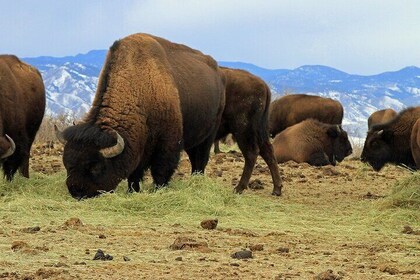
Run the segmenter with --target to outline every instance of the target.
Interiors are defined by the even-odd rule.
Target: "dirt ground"
[[[22,269],[13,261],[3,261],[0,265],[0,279],[420,279],[420,235],[404,233],[402,228],[390,233],[367,227],[365,236],[360,238],[351,233],[341,232],[340,226],[334,231],[334,224],[323,223],[318,228],[303,222],[300,229],[281,229],[269,231],[253,228],[240,229],[228,227],[222,220],[214,230],[203,229],[198,222],[195,228],[180,223],[158,224],[151,223],[139,225],[106,227],[87,223],[79,216],[59,224],[53,223],[44,228],[15,229],[7,232],[0,229],[0,235],[12,254],[18,254],[22,258],[41,256],[46,252],[57,257],[54,262],[40,258],[29,267]],[[278,199],[280,204],[305,204],[314,209],[314,221],[321,211],[335,211],[344,217],[352,215],[354,205],[360,206],[361,201],[368,204],[389,194],[391,187],[399,180],[410,175],[407,170],[393,166],[387,166],[384,171],[377,173],[356,160],[348,159],[335,167],[329,166],[318,168],[290,162],[280,165],[284,186],[283,197],[275,198],[270,195],[272,187],[269,169],[260,157],[251,180],[252,189],[246,191],[264,199]],[[232,188],[239,180],[244,163],[242,155],[236,151],[212,155],[206,174],[211,177],[224,179]],[[61,159],[62,147],[44,144],[35,146],[31,160],[31,170],[48,174],[63,170]],[[188,177],[190,166],[188,160],[184,155],[175,177]],[[96,252],[100,248],[104,249],[103,254]],[[321,227],[329,224],[328,230]],[[419,225],[411,225],[416,230]],[[35,247],[30,244],[42,244]]]

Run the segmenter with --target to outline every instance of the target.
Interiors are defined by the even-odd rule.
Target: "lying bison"
[[[103,191],[113,190],[123,178],[128,178],[129,190],[139,191],[144,171],[150,167],[154,183],[158,186],[167,184],[178,164],[181,148],[185,149],[190,159],[193,172],[203,172],[208,161],[211,146],[214,141],[223,111],[225,99],[224,93],[225,89],[224,78],[215,61],[211,57],[183,45],[172,43],[164,39],[146,34],[135,34],[115,42],[109,51],[101,73],[93,105],[83,123],[70,127],[57,135],[66,142],[64,149],[63,160],[67,173],[66,185],[74,198],[91,197]]]
[[[36,134],[43,119],[46,99],[43,81],[39,71],[35,68],[19,60],[16,56],[10,55],[0,55],[0,127],[0,161],[3,168],[4,176],[11,182],[17,170],[25,177],[29,177],[29,162],[30,150]]]
[[[269,131],[271,136],[273,137],[288,127],[298,123],[309,118],[315,119],[321,122],[331,124],[336,124],[340,125],[342,123],[343,115],[343,108],[339,101],[328,98],[303,94],[289,94],[291,95],[286,95],[279,99],[273,101],[270,106],[269,121]]]
[[[313,119],[308,119],[290,127],[283,131],[274,138],[273,144],[275,156],[278,163],[282,163],[287,161],[292,160],[298,163],[306,162],[315,166],[332,165],[336,165],[336,161],[341,162],[344,158],[352,153],[352,148],[346,132],[338,125],[325,124]]]
[[[226,78],[226,103],[221,122],[216,139],[220,139],[231,133],[236,141],[245,159],[245,166],[239,183],[234,190],[240,194],[248,185],[258,155],[261,155],[269,167],[272,177],[274,186],[272,194],[277,195],[281,195],[282,184],[277,165],[274,158],[272,146],[269,139],[268,130],[268,113],[271,96],[271,92],[264,81],[248,72],[242,70],[225,68],[221,68]]]
[[[387,163],[403,164],[415,168],[415,164],[410,146],[410,139],[412,130],[415,123],[420,116],[420,107],[415,107],[402,110],[397,116],[387,123],[374,125],[372,127],[368,132],[365,142],[361,157],[362,162],[367,162],[372,166],[374,170],[378,171]]]
[[[376,124],[384,123],[391,120],[391,119],[395,117],[398,113],[392,109],[382,109],[384,110],[379,110],[371,114],[368,119],[368,129],[371,129],[372,126]]]

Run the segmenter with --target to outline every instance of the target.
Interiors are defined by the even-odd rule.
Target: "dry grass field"
[[[242,155],[223,146],[225,153],[212,155],[205,176],[189,176],[189,160],[183,156],[175,176],[167,188],[154,191],[149,175],[143,185],[143,192],[136,194],[126,194],[126,181],[122,182],[116,192],[103,195],[95,199],[76,201],[70,197],[64,183],[66,174],[61,162],[61,147],[57,144],[38,144],[33,147],[31,162],[31,179],[25,179],[18,175],[11,184],[0,180],[0,279],[420,279],[420,175],[390,164],[377,174],[368,166],[355,159],[348,159],[335,167],[329,166],[318,168],[290,162],[280,165],[284,187],[282,197],[271,197],[271,178],[267,167],[260,157],[251,180],[250,188],[242,195],[233,194],[232,189],[239,179],[244,165]],[[206,219],[218,219],[216,229],[205,229],[199,224]],[[103,255],[96,254],[99,248],[104,251]],[[236,253],[243,250],[252,252]]]

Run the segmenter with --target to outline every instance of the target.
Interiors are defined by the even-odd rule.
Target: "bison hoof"
[[[236,187],[235,189],[234,187],[234,193],[238,194],[242,194],[244,190],[245,189],[241,188]]]
[[[281,190],[273,190],[272,195],[275,196],[281,196],[282,192],[281,194]]]

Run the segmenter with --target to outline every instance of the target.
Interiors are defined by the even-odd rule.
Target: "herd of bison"
[[[109,50],[99,78],[96,94],[91,108],[82,121],[61,131],[56,128],[56,136],[64,145],[63,162],[67,171],[66,184],[71,195],[77,199],[93,197],[104,191],[112,191],[125,178],[128,182],[128,191],[139,191],[145,172],[149,168],[156,188],[165,186],[171,178],[179,163],[181,150],[185,151],[189,158],[192,173],[203,173],[209,160],[211,145],[231,133],[243,155],[245,163],[242,175],[234,190],[241,194],[248,186],[258,155],[267,163],[273,182],[273,195],[281,195],[282,185],[278,164],[290,160],[317,166],[335,165],[353,152],[346,131],[342,130],[343,108],[339,102],[331,99],[301,94],[287,95],[272,102],[269,88],[263,80],[254,75],[242,70],[219,67],[213,58],[189,47],[147,34],[138,33],[116,41]],[[11,181],[18,169],[24,177],[29,177],[29,163],[30,149],[43,118],[46,102],[45,90],[40,72],[12,55],[0,55],[0,107],[1,111],[0,136],[1,164],[6,178]],[[368,120],[369,129],[360,160],[368,163],[377,171],[389,162],[415,168],[420,165],[420,107],[412,107],[398,113],[390,109],[374,112]]]

